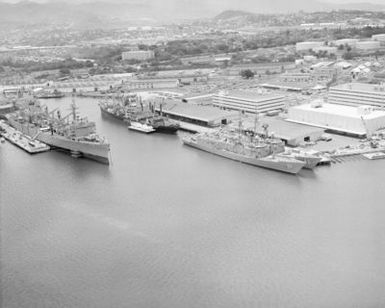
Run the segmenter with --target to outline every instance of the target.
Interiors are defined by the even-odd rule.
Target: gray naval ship
[[[182,140],[184,144],[210,153],[240,162],[256,166],[292,174],[296,174],[305,166],[305,162],[289,156],[277,155],[285,151],[284,143],[280,140],[272,137],[267,137],[263,138],[257,135],[249,136],[240,133],[241,129],[238,132],[222,129],[216,131],[189,136],[184,137]]]
[[[68,152],[74,157],[85,157],[105,164],[109,164],[109,160],[110,144],[103,138],[99,137],[96,133],[96,127],[94,122],[90,122],[85,118],[80,118],[77,113],[77,109],[74,99],[71,105],[71,113],[62,117],[59,111],[54,110],[49,112],[47,107],[42,107],[37,100],[31,100],[27,103],[23,104],[17,112],[7,115],[6,117],[10,125],[23,133],[48,145],[52,148]]]

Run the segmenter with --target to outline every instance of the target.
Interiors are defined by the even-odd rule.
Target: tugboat
[[[17,112],[7,115],[7,119],[10,125],[24,134],[29,136],[34,140],[36,139],[48,145],[52,148],[56,148],[68,152],[77,157],[84,157],[104,163],[109,165],[109,159],[110,145],[104,138],[100,137],[96,134],[96,126],[94,122],[90,122],[85,118],[80,118],[77,112],[77,108],[73,97],[71,108],[71,113],[63,117],[58,110],[55,118],[55,110],[49,112],[47,107],[43,108],[37,100],[31,100],[23,106]]]
[[[233,160],[256,166],[292,174],[296,174],[305,166],[305,162],[289,157],[276,155],[285,151],[284,144],[281,140],[266,136],[263,139],[255,134],[251,136],[242,135],[241,121],[240,121],[238,133],[231,131],[222,129],[214,132],[207,133],[203,133],[189,137],[184,137],[182,140],[184,144],[207,152]]]
[[[132,130],[148,134],[149,133],[155,132],[155,129],[151,126],[147,124],[138,122],[131,121],[130,125],[128,127],[129,130]]]

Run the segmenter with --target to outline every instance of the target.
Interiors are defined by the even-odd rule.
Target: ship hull
[[[84,141],[78,141],[72,140],[56,134],[52,134],[49,132],[41,132],[39,128],[34,127],[32,128],[27,125],[22,124],[10,118],[8,120],[11,126],[25,134],[42,142],[45,143],[53,148],[56,148],[77,155],[77,157],[85,157],[105,164],[109,164],[109,144],[102,144]]]
[[[313,156],[309,156],[297,154],[291,155],[279,154],[278,156],[282,157],[287,158],[287,157],[296,159],[297,160],[302,161],[305,163],[304,168],[307,169],[313,169],[320,163],[322,158],[321,157]]]
[[[126,120],[124,119],[126,118],[122,115],[123,116],[117,115],[108,111],[101,106],[100,107],[100,108],[102,115],[106,115],[106,116],[122,121]]]
[[[301,161],[305,162],[305,164],[304,168],[309,169],[313,169],[321,162],[321,158],[319,157],[311,157],[299,155],[300,156],[295,156],[294,158]]]
[[[156,130],[156,132],[167,134],[176,134],[179,128],[178,126],[166,126],[161,125],[157,126],[154,126],[154,127]]]
[[[249,158],[239,154],[234,153],[224,150],[219,150],[211,148],[207,146],[198,144],[192,140],[183,139],[183,143],[188,146],[210,153],[216,155],[240,162],[264,168],[278,171],[291,174],[296,174],[304,167],[305,163],[294,159],[288,159],[268,157],[260,158]]]

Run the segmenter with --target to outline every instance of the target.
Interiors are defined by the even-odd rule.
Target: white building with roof
[[[308,41],[304,42],[300,42],[296,43],[296,50],[297,52],[304,51],[312,50],[315,48],[319,47],[324,46],[324,42],[320,41]]]
[[[385,108],[385,86],[381,85],[361,83],[349,83],[345,84],[339,85],[329,88],[328,103],[343,105],[352,106],[356,106],[354,107],[365,105]]]
[[[154,52],[155,51],[149,50],[132,50],[130,51],[126,51],[122,53],[122,59],[123,61],[128,60],[137,60],[142,61],[152,59],[155,57]]]
[[[240,91],[232,91],[232,92],[216,94],[213,98],[213,105],[219,107],[226,109],[233,110],[237,110],[250,113],[266,113],[272,111],[281,110],[286,107],[285,96],[281,95],[263,94]]]
[[[345,39],[341,39],[334,41],[334,44],[337,46],[343,45],[343,46],[347,45],[354,48],[355,46],[356,48],[356,44],[358,41],[358,39],[347,38]]]
[[[379,41],[381,45],[385,45],[385,34],[377,34],[372,36],[372,40],[377,41]]]
[[[381,47],[381,45],[379,41],[371,40],[367,40],[369,41],[358,41],[356,44],[356,50],[358,51],[367,52],[379,50]]]
[[[367,106],[356,107],[322,103],[318,104],[307,104],[289,108],[288,113],[288,121],[320,127],[331,131],[349,134],[362,137],[368,134],[372,134],[379,129],[385,128],[385,111],[377,110]]]

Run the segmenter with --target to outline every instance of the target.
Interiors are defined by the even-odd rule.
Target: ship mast
[[[72,101],[71,106],[70,106],[72,111],[73,121],[76,122],[77,120],[77,112],[78,106],[77,108],[75,101],[75,97],[73,93],[72,95]]]
[[[254,120],[254,126],[253,135],[254,143],[257,139],[257,131],[258,117],[258,113],[256,110]]]
[[[242,123],[242,118],[241,114],[242,112],[243,111],[239,110],[239,116],[238,129],[238,133],[239,141],[241,141],[241,137]]]

